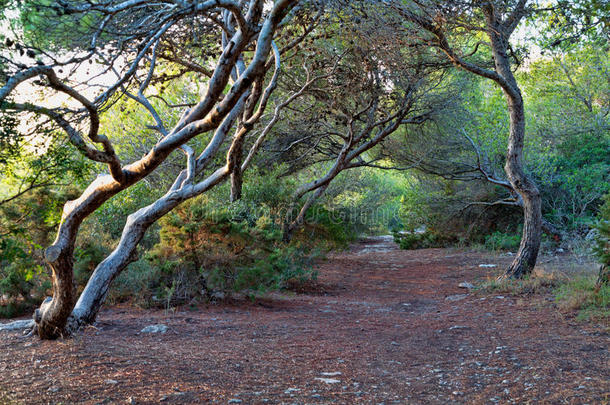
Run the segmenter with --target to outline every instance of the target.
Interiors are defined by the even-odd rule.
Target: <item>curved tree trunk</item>
[[[83,220],[100,206],[103,202],[123,189],[127,185],[118,183],[109,174],[97,178],[83,193],[77,200],[67,202],[64,206],[62,220],[55,242],[45,250],[45,258],[52,270],[53,292],[53,298],[45,300],[41,307],[35,311],[34,316],[36,333],[43,339],[53,339],[68,334],[64,328],[76,301],[76,291],[73,278],[73,253],[77,233]]]
[[[226,166],[215,172],[205,180],[197,184],[185,183],[179,189],[173,188],[155,202],[129,215],[119,243],[110,255],[98,265],[94,271],[73,310],[67,325],[68,332],[76,331],[83,325],[93,323],[106,297],[111,283],[121,272],[125,267],[136,259],[137,246],[149,227],[159,219],[183,202],[206,191],[227,179],[229,172]],[[181,180],[182,175],[177,182]]]
[[[522,237],[517,255],[509,267],[500,278],[521,278],[531,273],[536,263],[541,241],[542,229],[541,196],[538,189],[534,182],[525,173],[522,161],[525,131],[525,118],[523,101],[515,80],[509,67],[510,77],[509,82],[513,82],[515,93],[510,94],[506,92],[510,117],[510,131],[507,158],[505,166],[505,170],[509,181],[522,200],[524,217]]]
[[[524,217],[522,237],[517,255],[509,267],[500,278],[521,278],[531,273],[536,263],[541,241],[542,229],[541,196],[535,182],[525,173],[523,162],[523,153],[525,133],[525,115],[523,98],[520,89],[512,71],[509,57],[507,53],[510,31],[505,25],[500,23],[499,18],[492,9],[486,9],[488,21],[488,34],[491,40],[492,48],[496,70],[502,79],[500,83],[507,100],[510,120],[510,128],[505,169],[509,182],[522,199]]]

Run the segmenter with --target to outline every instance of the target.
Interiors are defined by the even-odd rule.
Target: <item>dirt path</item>
[[[610,400],[608,344],[609,336],[601,325],[581,324],[555,310],[545,295],[526,299],[506,296],[478,296],[458,287],[458,283],[482,278],[491,270],[478,267],[482,263],[505,264],[482,254],[444,249],[400,251],[388,239],[375,239],[354,246],[351,251],[334,254],[320,268],[320,282],[325,286],[323,294],[278,294],[263,302],[213,306],[166,315],[164,311],[143,311],[115,308],[102,312],[98,324],[72,340],[47,342],[21,338],[17,332],[0,334],[0,403],[46,404],[151,403],[241,403],[245,404],[392,403],[438,404],[461,403],[606,403]],[[165,334],[139,333],[144,326],[163,323],[170,328]]]

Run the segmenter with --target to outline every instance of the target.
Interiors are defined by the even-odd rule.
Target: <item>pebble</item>
[[[151,325],[147,326],[141,330],[141,333],[166,333],[168,329],[169,328],[165,325],[161,324],[157,324],[155,325]]]
[[[340,380],[335,379],[331,378],[326,378],[316,377],[315,380],[318,380],[327,384],[331,384],[340,383]]]
[[[458,294],[454,295],[451,295],[446,297],[445,300],[448,301],[458,301],[463,299],[467,297],[469,295],[465,294]]]
[[[242,400],[238,399],[231,399],[227,402],[230,404],[235,404],[242,403]]]
[[[469,289],[473,289],[476,287],[472,284],[467,282],[462,282],[458,284],[458,287],[463,288]]]

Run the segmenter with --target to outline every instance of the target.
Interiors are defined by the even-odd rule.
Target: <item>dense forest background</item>
[[[391,234],[406,249],[455,246],[516,252],[521,239],[523,213],[512,192],[489,178],[503,180],[510,120],[502,90],[490,81],[434,60],[433,68],[421,68],[426,52],[406,55],[408,63],[392,65],[392,75],[426,83],[412,93],[418,98],[405,123],[336,174],[315,198],[298,190],[331,172],[343,138],[334,136],[350,129],[341,112],[371,107],[362,96],[372,84],[367,82],[369,62],[384,57],[388,67],[394,56],[374,54],[383,48],[389,54],[384,31],[372,32],[375,21],[367,23],[357,12],[331,10],[302,44],[301,51],[287,57],[273,97],[276,104],[298,91],[311,75],[321,70],[328,73],[285,109],[243,178],[240,198],[235,198],[229,181],[179,205],[150,227],[139,246],[137,258],[115,279],[108,296],[109,303],[128,302],[142,307],[188,305],[219,300],[236,293],[253,297],[271,289],[302,288],[316,279],[315,262],[331,249],[342,249],[361,236]],[[556,10],[531,14],[514,37],[514,71],[524,97],[527,133],[524,154],[525,169],[540,189],[545,226],[542,253],[571,252],[582,261],[608,260],[608,222],[610,218],[610,46],[605,5],[575,3],[568,14]],[[53,243],[65,203],[78,197],[99,173],[101,165],[84,157],[57,127],[38,115],[3,111],[0,117],[0,317],[13,317],[34,310],[51,291],[50,271],[42,252]],[[108,200],[82,223],[74,252],[74,280],[81,291],[98,264],[110,254],[119,241],[128,215],[160,198],[182,168],[183,156],[175,153],[151,175]],[[121,161],[129,162],[142,156],[160,139],[145,108],[131,97],[119,97],[106,104],[99,120]],[[33,2],[5,6],[20,18],[2,18],[8,33],[0,37],[4,47],[34,61],[52,47],[42,35],[46,9]],[[149,83],[150,103],[171,122],[180,119],[180,110],[171,106],[193,104],[205,90],[205,84],[169,58],[162,65],[162,74],[175,80]],[[381,86],[384,97],[376,108],[389,110],[396,101],[395,89]],[[593,5],[598,15],[589,30],[570,23],[591,12]],[[211,133],[193,141],[195,149],[210,141]],[[304,216],[291,224],[286,224],[304,204]],[[171,49],[171,42],[165,51],[177,57],[190,50]],[[34,85],[30,90],[32,98],[44,97],[45,93]],[[371,36],[357,43],[350,39],[365,32]],[[220,50],[214,42],[206,48],[211,56]],[[197,56],[203,66],[208,54]]]

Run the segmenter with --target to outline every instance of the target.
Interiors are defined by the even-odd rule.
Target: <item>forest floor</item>
[[[79,404],[228,403],[258,404],[385,403],[443,404],[456,403],[481,404],[508,403],[597,404],[610,402],[609,325],[576,321],[575,314],[558,311],[549,292],[525,296],[473,293],[457,286],[461,282],[474,282],[489,278],[510,261],[510,257],[455,249],[399,250],[389,239],[377,238],[355,244],[350,250],[333,254],[319,267],[319,284],[309,292],[274,294],[254,302],[245,300],[171,312],[118,307],[103,310],[97,324],[70,340],[41,341],[10,332],[0,334],[0,404]],[[154,323],[168,326],[167,333],[141,333],[143,328]],[[483,267],[479,264],[497,264],[497,268]]]

